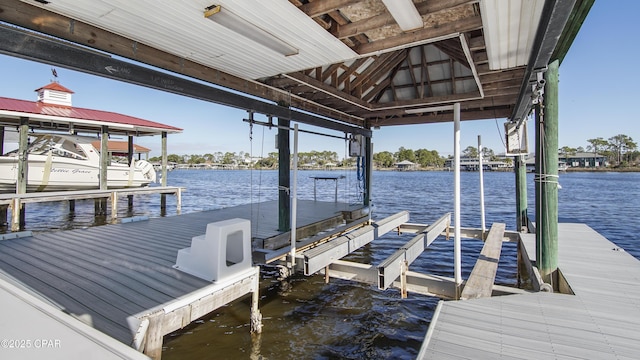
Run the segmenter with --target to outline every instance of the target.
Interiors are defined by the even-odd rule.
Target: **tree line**
[[[566,157],[582,152],[589,152],[604,156],[611,165],[622,167],[637,164],[640,160],[640,154],[637,143],[628,135],[620,134],[606,139],[599,137],[587,140],[589,146],[573,148],[565,145],[558,150],[559,157]],[[406,160],[418,164],[422,167],[443,167],[448,158],[442,156],[435,150],[422,149],[414,150],[401,147],[396,152],[384,151],[372,154],[375,167],[388,168],[393,167],[398,163]],[[202,164],[206,163],[230,165],[249,164],[253,163],[249,152],[240,152],[218,152],[201,155],[194,154],[190,155],[182,155],[172,154],[168,155],[168,162],[180,164]],[[337,152],[331,151],[298,152],[298,161],[300,165],[311,165],[319,167],[334,166],[355,166],[356,158],[339,159]],[[255,162],[255,167],[268,168],[277,168],[278,162],[278,152],[270,152],[266,157],[262,157]],[[478,149],[474,146],[467,146],[461,153],[462,157],[473,158],[478,158]],[[489,160],[495,160],[499,158],[491,148],[482,147],[483,158]],[[150,162],[161,161],[161,157],[151,157]]]
[[[619,134],[605,140],[602,136],[586,140],[589,144],[586,148],[580,147],[575,148],[564,146],[559,149],[559,155],[565,157],[573,155],[580,152],[590,152],[594,154],[598,154],[606,157],[607,161],[613,166],[622,167],[636,165],[640,159],[640,154],[637,143],[629,136],[624,134]]]

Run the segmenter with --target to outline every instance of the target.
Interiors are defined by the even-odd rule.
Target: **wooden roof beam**
[[[393,57],[391,58],[375,71],[369,77],[366,81],[362,83],[363,91],[364,92],[373,86],[375,86],[376,81],[377,82],[391,71],[391,69],[395,68],[407,58],[408,51],[404,50],[395,53]]]
[[[431,123],[452,122],[453,120],[453,113],[449,112],[445,112],[441,113],[432,113],[408,117],[384,119],[369,119],[369,126],[385,126],[408,125]],[[506,118],[511,112],[511,108],[499,108],[497,109],[476,110],[468,111],[461,111],[460,115],[460,119],[464,121],[485,119]]]
[[[363,1],[361,0],[325,0],[321,1],[316,1],[310,2],[299,7],[299,9],[312,18],[326,14],[339,9]]]
[[[522,67],[509,70],[479,75],[480,80],[483,85],[488,84],[494,82],[509,80],[516,80],[522,81],[522,77],[523,77],[525,73],[525,67]]]
[[[391,109],[377,110],[373,109],[370,111],[357,110],[352,114],[366,118],[381,118],[393,116],[407,116],[406,112],[407,108],[436,106],[440,106],[444,104],[452,104],[459,101],[461,105],[461,110],[469,111],[497,107],[505,107],[514,106],[517,94],[511,94],[492,97],[485,97],[484,99],[468,100],[470,96],[465,97],[458,95],[449,95],[445,96],[428,98],[420,100],[420,103],[416,103],[410,106],[401,106]],[[388,102],[390,103],[376,104],[376,107],[383,108],[397,103]]]
[[[381,55],[375,59],[373,63],[368,66],[365,70],[354,79],[351,83],[352,89],[360,85],[370,77],[380,67],[386,65],[384,64],[396,54],[394,53],[387,53]]]
[[[338,78],[337,81],[337,85],[338,87],[343,83],[352,75],[356,72],[356,70],[362,66],[369,58],[362,58],[355,60],[353,64],[346,69]]]
[[[344,64],[341,63],[337,63],[329,66],[322,74],[321,78],[317,80],[324,82],[325,81],[335,73],[337,72],[339,68]]]
[[[346,102],[351,102],[361,107],[365,108],[369,108],[370,106],[368,103],[362,100],[358,97],[342,92],[333,87],[322,82],[318,81],[312,77],[303,74],[298,72],[299,73],[292,73],[285,75],[292,78],[297,80],[302,83],[310,86],[316,89],[336,98],[341,99]]]
[[[414,43],[423,42],[428,42],[449,35],[457,33],[462,33],[475,30],[482,28],[482,21],[480,16],[474,16],[447,23],[434,27],[425,28],[408,33],[404,33],[400,35],[372,42],[358,46],[354,50],[360,54],[367,54],[392,48],[406,46]]]
[[[358,35],[374,29],[389,25],[395,25],[396,22],[389,12],[385,12],[382,14],[343,25],[338,26],[333,33],[337,38],[342,39]],[[427,1],[416,4],[417,11],[422,15],[432,14],[446,10],[469,3],[479,2],[477,0],[473,1],[467,0],[441,0],[437,1]]]

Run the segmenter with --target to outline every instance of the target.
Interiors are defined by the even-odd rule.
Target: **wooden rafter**
[[[286,75],[295,79],[304,84],[307,84],[312,87],[324,92],[333,97],[339,99],[343,99],[350,102],[354,103],[360,106],[365,108],[369,108],[369,104],[358,97],[348,94],[341,92],[335,88],[322,82],[318,81],[314,78],[304,74],[302,71],[297,73],[293,73]]]
[[[397,67],[406,59],[408,52],[407,50],[400,50],[402,51],[395,52],[391,58],[381,66],[376,69],[376,71],[372,72],[366,81],[362,83],[363,92],[367,91],[372,87],[384,77],[389,75],[390,70]]]
[[[453,33],[462,33],[475,30],[482,28],[482,22],[480,16],[474,16],[451,22],[435,27],[425,28],[408,33],[404,33],[400,35],[379,40],[358,46],[355,50],[360,54],[366,54],[386,49],[404,46],[418,42],[428,42],[442,37],[449,36]]]
[[[299,9],[312,18],[320,16],[350,5],[360,2],[362,0],[324,0],[322,1],[315,1],[299,6]]]
[[[382,14],[350,23],[338,26],[333,33],[337,38],[342,39],[362,34],[370,30],[397,23],[387,11]],[[462,0],[440,0],[438,1],[427,1],[416,4],[418,12],[423,15],[436,15],[440,12],[446,11],[458,6],[478,1]]]

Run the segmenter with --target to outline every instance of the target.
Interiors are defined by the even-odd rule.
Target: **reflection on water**
[[[227,306],[193,324],[166,337],[163,352],[163,359],[276,359],[286,358],[307,359],[413,359],[417,354],[438,299],[412,294],[403,301],[396,290],[380,291],[377,287],[338,280],[325,284],[323,276],[306,277],[299,275],[285,281],[278,281],[278,269],[266,266],[262,273],[260,308],[263,315],[263,333],[258,336],[249,334],[250,297]],[[640,247],[637,238],[640,228],[635,216],[640,209],[640,173],[567,173],[560,176],[559,209],[561,221],[579,221],[587,224],[639,259]],[[374,172],[373,185],[374,219],[380,219],[402,210],[410,210],[410,222],[431,223],[453,208],[453,172]],[[199,171],[177,170],[169,173],[168,184],[188,188],[183,194],[183,213],[277,199],[277,171]],[[30,205],[27,209],[27,230],[61,229],[88,226],[106,222],[107,218],[96,219],[93,215],[93,201],[77,201],[74,215],[68,214],[68,205],[61,203]],[[505,222],[510,230],[515,229],[514,174],[485,172],[485,194],[487,227],[494,222]],[[411,266],[409,270],[452,277],[453,242],[439,237]],[[388,234],[349,256],[348,260],[377,265],[414,235]],[[478,183],[478,174],[462,172],[462,227],[480,227]],[[505,243],[503,249],[496,282],[506,285],[514,285],[516,281],[516,244]],[[133,211],[127,212],[126,198],[120,206],[120,216],[159,216],[159,195],[137,195]],[[330,174],[346,175],[339,183],[339,201],[355,203],[359,198],[355,173],[339,171]],[[468,276],[483,243],[473,240],[462,240],[463,277]],[[302,171],[299,175],[298,191],[301,199],[313,199],[313,181],[308,176],[327,175],[322,172]],[[332,183],[324,187],[318,182],[319,200],[332,201],[335,189]],[[528,174],[529,215],[533,216],[534,193],[533,174]],[[167,196],[167,216],[175,216],[175,198]]]

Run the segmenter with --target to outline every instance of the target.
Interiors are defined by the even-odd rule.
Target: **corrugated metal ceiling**
[[[96,0],[92,1],[54,0],[40,7],[77,19],[135,40],[141,43],[204,65],[244,78],[257,79],[343,61],[357,57],[356,53],[329,33],[287,0],[254,1],[250,0],[218,0],[214,3],[222,6],[222,12],[229,11],[298,49],[299,55],[284,56],[263,45],[245,37],[239,36],[231,30],[204,17],[205,8],[212,5],[212,1],[135,0]],[[33,5],[33,1],[23,1]]]

